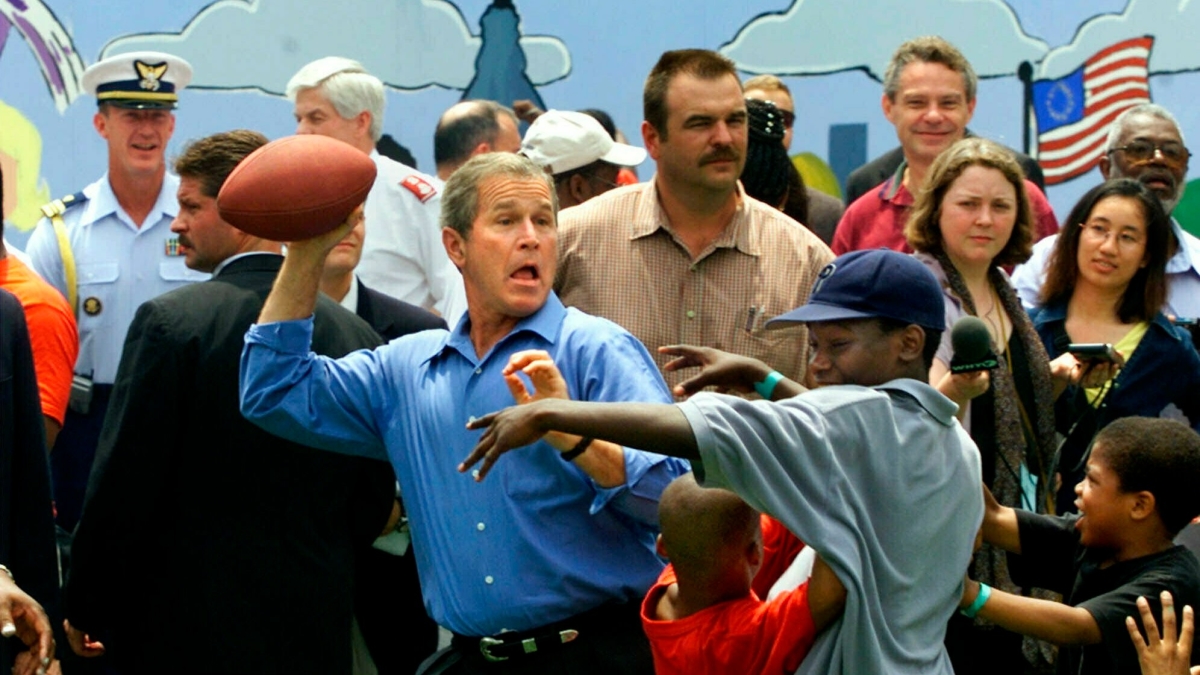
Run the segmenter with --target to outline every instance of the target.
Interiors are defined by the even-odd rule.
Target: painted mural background
[[[895,132],[880,111],[881,73],[896,45],[909,37],[936,32],[961,47],[982,77],[972,131],[1024,150],[1027,125],[1034,150],[1039,126],[1084,124],[1077,119],[1091,103],[1080,98],[1079,71],[1093,56],[1125,41],[1142,37],[1141,82],[1104,92],[1108,98],[1149,98],[1176,113],[1186,134],[1200,138],[1200,53],[1187,38],[1200,34],[1200,4],[1184,0],[861,0],[747,0],[737,3],[613,0],[602,4],[547,0],[239,0],[0,0],[0,162],[4,169],[7,238],[23,242],[43,201],[79,190],[106,170],[105,146],[92,127],[95,99],[79,95],[77,80],[82,68],[106,55],[141,49],[171,50],[192,62],[196,81],[182,94],[176,132],[167,154],[174,155],[188,139],[237,127],[255,128],[274,138],[294,130],[290,104],[280,95],[288,79],[304,62],[336,54],[358,59],[389,86],[385,131],[412,151],[422,170],[432,171],[432,133],[438,114],[462,97],[540,98],[546,108],[605,108],[629,137],[638,143],[643,79],[662,50],[685,47],[721,49],[748,74],[770,72],[784,77],[796,99],[797,123],[792,151],[843,176],[855,165],[896,146]],[[1081,158],[1082,174],[1047,187],[1060,218],[1099,175]],[[1196,185],[1178,211],[1191,231],[1200,233],[1200,187]],[[1042,98],[1032,102],[1019,75],[1023,62],[1034,90]],[[1126,77],[1138,70],[1133,60],[1115,64]]]

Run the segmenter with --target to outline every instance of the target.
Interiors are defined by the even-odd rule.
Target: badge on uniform
[[[430,183],[415,175],[409,175],[399,184],[413,193],[422,203],[426,202],[436,194],[436,190]]]
[[[173,257],[182,256],[183,254],[180,250],[179,238],[175,237],[165,240],[164,252],[166,256]]]
[[[155,64],[148,64],[136,59],[134,63],[137,73],[140,79],[139,85],[142,89],[150,91],[158,91],[161,85],[160,81],[167,71],[168,65],[166,62]]]
[[[97,316],[102,310],[102,302],[96,297],[87,297],[84,301],[82,306],[85,313],[89,316]]]

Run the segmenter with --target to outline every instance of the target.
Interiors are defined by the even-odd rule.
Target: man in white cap
[[[69,410],[52,454],[59,525],[70,530],[77,521],[92,461],[127,332],[137,307],[147,300],[191,282],[207,279],[209,275],[187,269],[179,242],[169,228],[177,213],[178,177],[168,173],[164,157],[175,126],[175,113],[179,92],[191,81],[192,67],[183,59],[161,52],[134,52],[109,57],[90,66],[82,76],[83,89],[96,97],[99,106],[92,123],[109,148],[106,174],[80,192],[42,207],[45,215],[30,238],[27,251],[34,269],[66,297],[78,319],[79,350]]]
[[[444,250],[439,219],[441,208],[441,181],[379,154],[374,146],[382,134],[385,100],[383,83],[356,61],[341,57],[326,57],[304,65],[287,83],[286,94],[293,103],[297,134],[318,134],[341,140],[369,155],[377,166],[377,177],[364,208],[366,230],[361,261],[356,272],[363,283],[395,299],[438,312],[452,328],[467,307],[461,277]]]
[[[575,206],[617,187],[617,175],[621,167],[633,167],[642,163],[648,155],[644,149],[616,142],[596,119],[585,113],[568,111],[550,110],[539,116],[531,125],[526,133],[520,152],[553,175],[560,209]]]

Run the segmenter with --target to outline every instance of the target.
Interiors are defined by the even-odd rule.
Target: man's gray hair
[[[294,103],[299,92],[307,89],[318,88],[343,119],[350,119],[365,111],[370,112],[371,120],[368,132],[373,142],[377,142],[381,137],[384,112],[386,102],[383,85],[380,79],[370,74],[359,62],[343,57],[326,57],[309,63],[300,69],[287,84],[286,93],[288,99]]]
[[[903,69],[911,63],[938,63],[961,75],[963,79],[967,102],[975,100],[978,81],[975,71],[963,54],[952,44],[939,36],[923,36],[906,41],[898,47],[886,69],[883,81],[885,94],[889,100],[894,102],[900,86],[899,82]]]
[[[462,102],[471,104],[467,109],[460,108],[460,113],[449,120],[444,113],[435,129],[434,140],[434,156],[435,164],[440,167],[465,162],[474,148],[481,143],[494,144],[500,130],[498,119],[502,115],[511,119],[515,127],[520,123],[511,109],[492,101],[479,99]]]
[[[453,229],[465,239],[469,237],[477,214],[479,198],[479,186],[485,181],[496,176],[517,180],[536,180],[545,183],[550,194],[556,219],[558,210],[557,197],[552,177],[526,157],[511,153],[484,153],[472,158],[450,176],[443,189],[440,220],[442,227]]]
[[[1155,117],[1170,122],[1176,129],[1179,134],[1181,142],[1186,146],[1183,130],[1174,115],[1160,105],[1152,103],[1143,103],[1132,107],[1121,113],[1113,122],[1110,127],[1105,149],[1109,151],[1116,147],[1120,137],[1129,121],[1134,115],[1145,115]]]

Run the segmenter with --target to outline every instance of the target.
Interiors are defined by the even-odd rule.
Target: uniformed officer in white
[[[77,314],[80,343],[71,407],[52,455],[59,524],[70,530],[77,519],[90,467],[129,324],[141,303],[177,287],[209,277],[186,268],[180,242],[169,229],[177,213],[178,177],[167,173],[164,153],[174,130],[178,93],[191,81],[192,69],[184,59],[160,52],[133,52],[107,58],[87,68],[81,81],[85,90],[96,97],[99,107],[92,121],[97,132],[108,143],[108,172],[80,192],[43,207],[45,214],[28,242],[27,252],[36,271],[69,299]]]
[[[325,57],[305,65],[290,80],[285,91],[293,104],[298,134],[320,134],[341,140],[370,155],[377,167],[377,177],[364,208],[366,230],[362,258],[355,272],[364,284],[391,297],[438,312],[452,328],[467,308],[461,275],[451,263],[443,247],[440,221],[441,181],[379,154],[374,146],[382,134],[385,101],[383,83],[357,62],[343,57]]]

